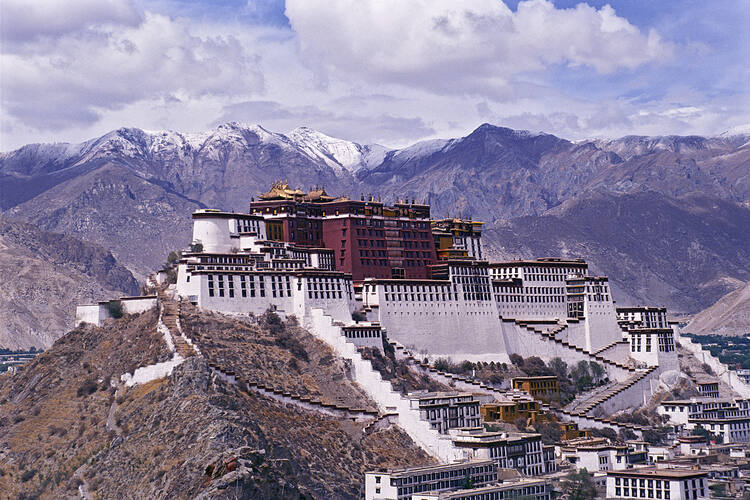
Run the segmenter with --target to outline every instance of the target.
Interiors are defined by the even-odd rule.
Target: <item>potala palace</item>
[[[387,206],[378,201],[329,197],[322,189],[304,193],[279,183],[252,203],[248,214],[201,210],[193,214],[193,251],[184,253],[178,267],[177,293],[202,308],[233,314],[260,314],[270,308],[283,315],[294,315],[308,325],[317,311],[347,328],[367,324],[370,332],[385,330],[389,338],[429,358],[447,357],[459,360],[508,361],[509,353],[546,358],[559,357],[566,361],[593,360],[603,363],[612,379],[625,380],[639,371],[656,367],[642,385],[646,394],[662,373],[677,369],[674,332],[663,308],[616,308],[606,276],[590,276],[585,261],[548,258],[505,262],[489,262],[483,258],[480,222],[456,219],[430,220],[430,206],[406,201]],[[359,312],[366,323],[351,320]],[[368,342],[360,337],[351,337],[354,343]],[[642,394],[633,403],[642,402]]]
[[[677,342],[707,364],[740,396],[750,398],[750,387],[733,379],[730,371],[686,338],[680,338],[677,326],[668,321],[665,307],[616,307],[607,276],[591,275],[583,259],[543,258],[502,262],[487,261],[481,238],[483,223],[459,218],[431,219],[429,206],[405,199],[389,206],[372,197],[357,199],[329,196],[321,187],[304,192],[280,182],[251,202],[248,214],[206,209],[194,212],[192,243],[176,264],[176,283],[169,286],[175,299],[228,315],[260,315],[269,310],[286,317],[292,316],[349,363],[352,377],[378,406],[381,417],[393,417],[417,444],[442,463],[492,458],[498,466],[515,468],[526,476],[554,472],[554,454],[542,447],[537,434],[514,437],[476,427],[493,412],[500,415],[508,404],[523,415],[543,408],[570,423],[592,428],[644,430],[606,418],[617,411],[644,406],[657,391],[670,388],[680,379]],[[509,362],[511,354],[561,359],[571,365],[582,361],[599,363],[613,385],[570,410],[539,403],[532,398],[532,390],[502,390],[435,370],[429,362],[443,357],[458,361]],[[400,358],[456,389],[456,393],[399,394],[361,354],[359,347],[383,348],[385,335]],[[659,411],[674,423],[689,428],[697,422],[719,422],[718,434],[730,441],[750,441],[750,404],[746,399],[702,407],[700,415],[690,410],[677,416],[674,408],[696,407],[697,401],[665,401]],[[601,470],[619,469],[607,460],[630,463],[620,447],[604,443],[583,443],[572,452],[576,457],[595,448]],[[106,303],[78,307],[77,321],[98,324],[108,316]],[[124,312],[138,312],[156,305],[156,296],[122,299]],[[724,412],[731,410],[743,420],[726,422]],[[236,382],[232,374],[216,372],[226,380]],[[513,449],[522,450],[522,458],[510,458]],[[155,281],[166,283],[165,270]]]

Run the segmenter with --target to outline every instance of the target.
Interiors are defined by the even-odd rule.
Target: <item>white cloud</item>
[[[583,3],[572,9],[559,9],[547,0],[521,1],[515,13],[498,0],[474,0],[458,2],[451,0],[374,0],[366,1],[336,0],[287,0],[286,13],[298,37],[302,54],[311,64],[340,75],[345,74],[379,82],[404,84],[444,93],[507,93],[511,75],[542,69],[551,65],[591,66],[601,73],[610,73],[622,68],[632,68],[668,57],[671,49],[654,30],[645,35],[607,5],[598,10]]]
[[[288,27],[277,8],[261,14],[276,19],[273,23],[248,22],[245,8],[233,18],[231,8],[202,0],[108,0],[42,1],[0,0],[3,42],[0,48],[0,151],[30,142],[85,140],[122,126],[199,131],[225,120],[253,121],[281,132],[306,124],[334,136],[397,147],[422,139],[465,136],[482,122],[548,132],[572,139],[633,134],[713,134],[750,120],[744,83],[748,68],[738,51],[723,58],[728,42],[678,36],[695,24],[696,16],[720,27],[736,17],[710,18],[713,7],[701,7],[697,13],[665,3],[664,10],[686,16],[676,28],[658,24],[655,32],[641,18],[639,28],[607,6],[597,9],[584,4],[563,10],[544,0],[522,1],[514,12],[499,0],[287,0]]]
[[[67,14],[57,12],[69,21],[61,24],[55,36],[30,37],[30,41],[11,47],[4,46],[0,68],[2,75],[2,110],[27,126],[48,129],[95,122],[103,114],[143,100],[161,101],[170,98],[193,99],[209,95],[251,95],[263,90],[264,80],[258,66],[261,57],[235,37],[222,34],[198,35],[193,33],[189,22],[160,15],[145,13],[134,23],[127,15],[124,23],[117,23],[121,16],[94,16],[86,22],[75,22],[78,10],[72,9]],[[51,32],[49,28],[38,32]]]
[[[49,0],[3,0],[0,9],[0,31],[4,45],[27,42],[44,38],[55,38],[97,25],[137,25],[141,20],[141,15],[129,0],[77,0],[71,1]]]

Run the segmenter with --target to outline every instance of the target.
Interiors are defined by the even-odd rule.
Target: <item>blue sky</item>
[[[304,125],[338,137],[399,147],[425,138],[463,136],[483,122],[550,133],[572,139],[629,135],[691,134],[712,135],[750,124],[750,100],[748,96],[750,1],[630,1],[466,0],[266,0],[262,1],[122,0],[77,0],[69,2],[6,0],[2,2],[2,44],[0,48],[0,150],[9,150],[30,142],[81,141],[122,126],[197,132],[227,121],[258,123],[273,131],[285,132]]]

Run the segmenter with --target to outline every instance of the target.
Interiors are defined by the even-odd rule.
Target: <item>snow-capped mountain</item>
[[[382,161],[389,149],[383,146],[375,144],[371,145],[362,145],[349,141],[332,137],[306,127],[299,127],[290,132],[288,137],[294,145],[313,158],[322,160],[335,169],[343,169],[351,172],[355,172],[360,169],[379,165]]]
[[[378,144],[366,145],[332,137],[306,127],[297,128],[287,135],[270,131],[258,124],[233,123],[220,124],[215,129],[197,133],[184,133],[170,130],[152,131],[133,128],[121,128],[94,139],[76,144],[32,144],[15,151],[0,154],[6,172],[12,171],[9,164],[21,167],[25,162],[16,162],[30,155],[38,160],[43,158],[46,168],[63,165],[67,167],[96,159],[107,158],[158,161],[192,161],[199,157],[219,162],[231,150],[242,150],[261,147],[278,148],[288,153],[301,156],[313,163],[328,166],[337,176],[346,176],[360,169],[379,165],[390,150]],[[35,160],[31,166],[32,170],[40,164]],[[33,173],[25,169],[27,174]]]
[[[459,213],[485,222],[486,245],[510,257],[560,255],[565,248],[580,256],[590,256],[596,268],[617,278],[625,297],[645,299],[643,283],[648,283],[648,296],[689,311],[730,290],[710,283],[721,274],[749,282],[750,243],[734,240],[748,228],[750,144],[736,131],[719,137],[633,136],[616,139],[572,142],[549,134],[525,132],[484,124],[463,138],[426,140],[398,150],[336,138],[305,127],[283,134],[252,124],[226,123],[204,132],[192,133],[121,128],[80,144],[34,144],[0,155],[0,210],[8,216],[25,219],[48,231],[63,233],[103,245],[140,277],[160,264],[168,252],[190,243],[190,212],[203,207],[247,212],[249,201],[280,178],[304,190],[318,184],[334,195],[378,194],[386,203],[405,198],[429,202],[436,217]],[[670,244],[653,253],[654,239],[617,240],[625,235],[638,235],[657,222],[661,240]],[[636,281],[626,282],[616,276],[622,266],[643,269]],[[682,256],[676,243],[685,241],[688,234],[696,246]],[[692,195],[709,201],[690,201]]]

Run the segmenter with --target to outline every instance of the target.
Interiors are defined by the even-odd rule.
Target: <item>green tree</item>
[[[589,363],[583,360],[578,362],[573,370],[572,369],[570,375],[578,391],[581,392],[591,387],[592,383],[592,377],[589,368]]]
[[[176,264],[179,260],[181,256],[181,252],[170,251],[167,257],[167,262],[172,265]]]
[[[548,362],[548,366],[552,373],[557,376],[559,380],[567,378],[568,368],[567,363],[558,357],[554,357]]]
[[[112,318],[120,318],[123,316],[122,303],[118,300],[109,301],[107,305],[109,313]]]
[[[718,441],[718,437],[703,427],[699,423],[693,430],[692,434],[695,435],[702,436],[706,438],[707,442],[714,441]]]
[[[605,378],[606,372],[604,368],[599,364],[595,362],[591,361],[589,364],[591,370],[591,374],[595,382],[597,383]]]
[[[509,357],[510,361],[516,366],[523,369],[524,361],[523,357],[515,353],[511,353]]]
[[[550,422],[544,421],[534,423],[534,430],[541,435],[542,442],[549,445],[559,443],[562,438],[563,434],[559,424],[553,421]]]
[[[593,479],[593,475],[589,473],[586,469],[581,469],[577,471],[571,471],[562,482],[562,492],[567,495],[570,500],[592,500],[597,498],[597,491]]]

